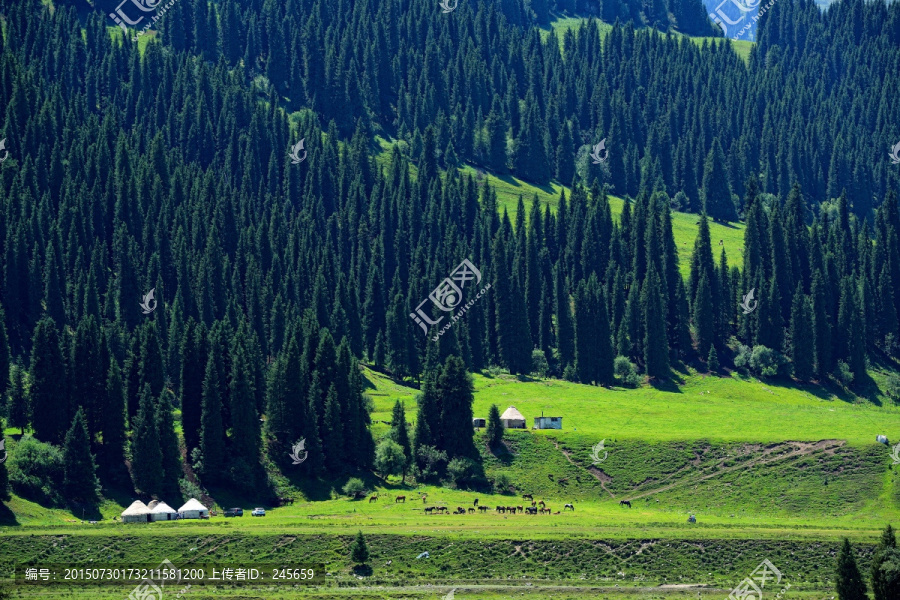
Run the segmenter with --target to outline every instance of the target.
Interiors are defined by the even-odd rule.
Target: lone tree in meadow
[[[853,551],[848,539],[845,538],[838,558],[837,567],[836,581],[835,585],[839,600],[867,600],[866,589],[866,585],[858,568]]]
[[[360,529],[351,547],[351,560],[358,565],[363,565],[368,561],[370,554],[362,532]]]
[[[489,445],[492,447],[496,447],[502,442],[504,434],[504,430],[501,422],[499,409],[496,404],[492,404],[489,410],[486,431]]]

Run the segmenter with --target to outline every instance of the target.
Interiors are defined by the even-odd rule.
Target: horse
[[[441,507],[437,507],[438,512],[446,513],[449,509],[445,506],[439,506]]]
[[[529,514],[536,515],[537,513],[537,508],[533,507],[526,507],[526,513]]]
[[[526,499],[533,500],[533,495],[531,494],[523,494],[522,496],[523,500]]]
[[[557,515],[561,514],[560,511],[557,511],[551,514]]]
[[[547,508],[541,508],[539,510],[541,514],[549,514],[551,513],[551,509]]]
[[[632,507],[631,502],[628,500],[622,500],[619,502],[620,506],[627,506],[630,508]]]
[[[573,504],[570,504],[568,503],[564,505],[564,509],[562,510],[568,509],[572,509],[570,510],[574,511],[574,507]]]
[[[468,513],[470,514],[474,514],[476,511],[477,510],[473,507],[471,507],[468,509]]]
[[[424,504],[426,502],[428,494],[426,493],[422,493],[421,496],[421,498]]]
[[[466,509],[463,508],[458,506],[454,513],[455,514],[464,514],[466,513]]]
[[[478,502],[479,502],[478,498],[475,498],[474,501],[473,506],[476,507],[478,506]]]
[[[533,507],[537,506],[536,505],[536,502],[532,500],[531,505]]]
[[[483,513],[488,511],[490,507],[486,506],[480,506],[479,505],[478,510]]]
[[[435,509],[435,507],[425,507],[424,510],[426,514],[431,514]]]
[[[538,502],[538,506],[539,504],[542,508],[547,506],[546,505],[545,502],[542,500]]]
[[[376,495],[374,495],[369,498],[369,503],[375,502],[378,500],[378,496]]]
[[[523,512],[524,510],[523,506],[518,506],[516,507],[519,513]]]
[[[405,495],[400,495],[395,498],[395,503],[401,502],[401,501],[405,503],[406,497]]]
[[[499,513],[502,513],[506,511],[506,508],[503,506],[497,506],[495,510]]]

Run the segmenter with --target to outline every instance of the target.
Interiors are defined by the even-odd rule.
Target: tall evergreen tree
[[[475,458],[478,454],[473,441],[472,416],[472,405],[474,401],[472,382],[461,358],[451,355],[446,361],[438,378],[436,389],[441,407],[442,449],[446,451],[448,458],[461,457]]]
[[[390,437],[395,442],[402,448],[406,459],[404,465],[402,475],[402,481],[405,482],[406,473],[412,459],[412,448],[410,440],[403,402],[398,400],[395,404],[392,410],[392,415]]]
[[[145,384],[141,392],[138,412],[134,422],[131,443],[132,467],[132,476],[136,489],[146,494],[153,494],[162,492],[163,474],[163,457],[160,442],[156,411],[156,404],[152,396],[149,384]]]
[[[43,441],[58,444],[62,442],[68,420],[68,393],[64,371],[60,373],[65,364],[57,328],[51,319],[46,318],[37,323],[32,344],[30,375],[30,400],[32,415],[32,424],[35,437]]]
[[[860,572],[857,566],[856,559],[853,551],[848,539],[845,538],[838,557],[835,585],[839,600],[867,600],[866,585]]]

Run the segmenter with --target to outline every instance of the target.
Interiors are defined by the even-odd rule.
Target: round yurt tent
[[[526,422],[525,417],[513,406],[509,406],[500,417],[502,427],[509,429],[524,429],[526,426]]]
[[[148,507],[144,503],[139,500],[135,500],[125,511],[121,512],[122,523],[141,522],[149,522],[151,513]]]
[[[190,519],[209,518],[209,511],[205,506],[195,499],[191,498],[181,507],[177,510],[181,518],[186,519]]]
[[[148,506],[150,512],[152,521],[162,521],[175,520],[177,517],[177,512],[164,502],[160,501],[155,501]]]

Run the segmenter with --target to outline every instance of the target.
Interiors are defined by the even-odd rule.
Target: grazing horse
[[[466,513],[466,509],[463,508],[458,506],[456,510],[455,509],[454,514],[464,514]]]
[[[524,510],[523,506],[518,506],[516,507],[519,513],[523,512]]]
[[[374,495],[369,498],[369,503],[375,502],[378,500],[378,496],[376,495]]]
[[[572,509],[570,510],[574,511],[574,507],[573,504],[570,504],[568,503],[564,505],[564,509],[562,510],[568,509]]]
[[[628,506],[629,508],[633,507],[631,505],[631,502],[628,500],[621,500],[619,504],[621,505],[619,506]]]
[[[424,504],[426,502],[428,494],[427,493],[423,493],[421,496],[421,498]]]
[[[473,507],[471,507],[468,509],[468,513],[470,514],[474,514],[476,511],[477,510]]]
[[[535,507],[537,503],[536,502],[532,500],[531,505],[533,507]]]
[[[510,512],[514,514],[516,513],[516,507],[514,506],[507,506],[508,513],[509,512]]]
[[[395,498],[395,503],[402,502],[404,502],[405,504],[406,496],[404,495],[400,495]]]
[[[506,510],[504,506],[497,506],[495,510],[497,511],[495,512],[502,513],[506,511],[504,510]]]
[[[537,504],[541,506],[542,508],[546,507],[546,505],[544,501],[542,500],[537,503]]]
[[[541,514],[549,514],[551,513],[551,509],[547,508],[541,508],[539,510]]]
[[[526,507],[526,514],[530,514],[535,515],[537,514],[537,508],[533,507]]]
[[[489,507],[487,506],[479,506],[478,509],[481,512],[485,512],[489,510]]]
[[[522,496],[523,500],[526,499],[533,500],[533,495],[531,494],[523,494]]]
[[[473,506],[477,507],[480,499],[476,498],[474,500]]]
[[[424,510],[426,514],[431,514],[435,509],[435,507],[425,507],[425,509]]]
[[[438,512],[446,513],[449,509],[445,506],[439,506],[441,507],[437,507]]]

